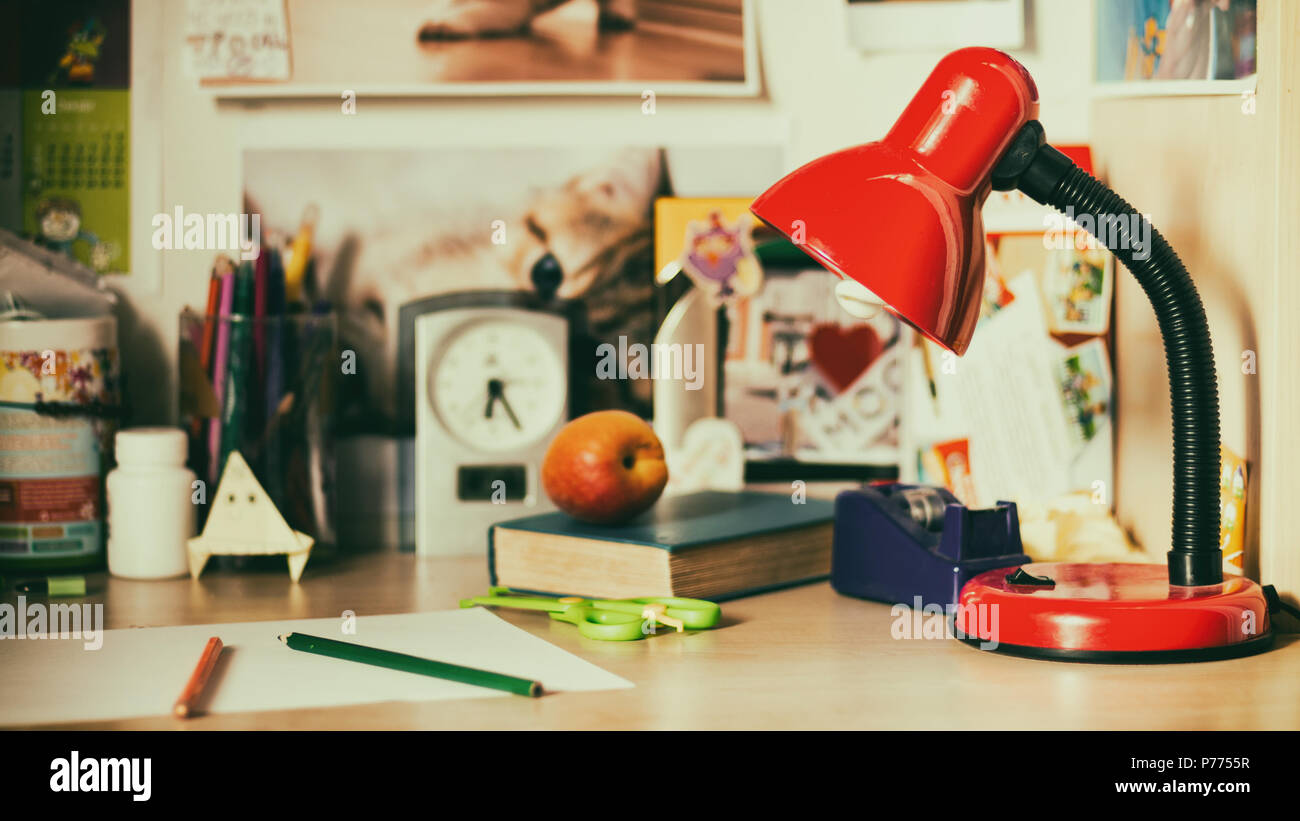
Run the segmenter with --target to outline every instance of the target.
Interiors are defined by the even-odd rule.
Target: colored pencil
[[[543,686],[536,681],[359,645],[297,633],[280,635],[280,640],[292,649],[350,661],[433,677],[533,697],[541,695]]]
[[[244,262],[236,273],[234,307],[231,325],[225,391],[223,395],[219,465],[221,471],[230,452],[242,449],[252,372],[252,355],[251,318],[253,307],[254,272],[250,262]]]
[[[209,374],[211,369],[216,328],[216,315],[220,308],[221,292],[221,280],[214,267],[214,272],[210,278],[209,291],[204,320],[201,345],[199,353],[202,368],[205,374]]]
[[[212,374],[212,384],[218,408],[223,408],[231,327],[231,314],[233,309],[235,284],[233,271],[221,275],[221,300],[217,320],[218,327]],[[222,423],[220,417],[209,422],[209,452],[208,475],[209,483],[215,488],[222,467],[221,454]]]
[[[282,336],[284,332],[285,294],[284,269],[280,252],[272,247],[269,252],[266,287],[266,313],[272,319],[267,324],[267,357],[265,375],[264,418],[269,421],[274,418],[280,399],[283,370]]]
[[[312,204],[305,209],[298,231],[291,244],[291,253],[285,264],[286,299],[290,302],[302,300],[302,286],[312,248],[314,227],[318,211]]]
[[[205,377],[210,378],[212,354],[215,338],[215,315],[219,309],[221,293],[221,282],[215,267],[210,277],[208,294],[199,347],[199,353],[201,370]],[[198,440],[203,432],[203,419],[196,415],[191,421],[191,441]]]
[[[254,320],[252,326],[253,365],[250,374],[248,389],[247,426],[248,430],[258,430],[263,420],[267,371],[267,346],[266,319],[269,308],[269,248],[263,247],[255,263],[252,313]]]
[[[267,276],[266,366],[262,400],[262,445],[260,458],[264,479],[264,486],[274,500],[284,499],[281,462],[281,443],[278,433],[270,434],[279,427],[278,411],[282,396],[284,377],[284,337],[286,333],[284,267],[280,251],[272,246],[268,253]]]
[[[179,718],[187,718],[192,715],[202,695],[223,648],[223,644],[220,638],[214,636],[209,639],[200,658],[180,696],[175,703],[173,711]]]
[[[266,343],[264,322],[269,306],[269,249],[263,249],[256,260],[254,271],[254,296],[253,315],[256,321],[253,327],[253,336],[256,355],[256,370],[260,379],[265,379],[266,357]]]

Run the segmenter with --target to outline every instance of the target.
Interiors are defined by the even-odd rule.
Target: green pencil
[[[291,649],[448,680],[534,697],[541,695],[542,689],[540,682],[370,647],[297,633],[279,635],[280,640]]]

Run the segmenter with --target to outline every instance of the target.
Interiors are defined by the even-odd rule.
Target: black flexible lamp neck
[[[1046,142],[1042,127],[1037,121],[1026,124],[993,171],[993,187],[999,190],[1019,189],[1038,202],[1051,206],[1077,220],[1086,215],[1093,223],[1090,232],[1128,268],[1150,299],[1162,335],[1169,372],[1173,427],[1174,467],[1172,548],[1168,555],[1170,584],[1181,586],[1211,585],[1222,582],[1222,561],[1218,542],[1220,519],[1219,504],[1220,452],[1217,383],[1210,335],[1203,305],[1187,270],[1171,247],[1137,210]]]

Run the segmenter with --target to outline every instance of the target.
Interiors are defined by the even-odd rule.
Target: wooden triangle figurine
[[[292,581],[299,581],[314,542],[311,536],[292,529],[280,513],[240,453],[231,451],[219,482],[213,504],[201,535],[188,540],[189,565],[192,578],[197,579],[211,555],[262,555],[287,554],[288,568]]]

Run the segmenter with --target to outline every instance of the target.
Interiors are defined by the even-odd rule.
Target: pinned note
[[[191,71],[205,84],[278,81],[288,81],[291,76],[290,42],[285,0],[186,0],[186,53]]]

